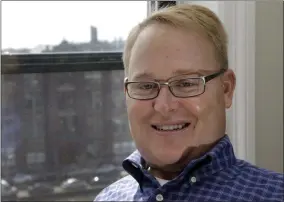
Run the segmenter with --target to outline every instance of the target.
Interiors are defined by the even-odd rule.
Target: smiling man
[[[133,28],[127,40],[123,58],[125,69],[125,95],[131,135],[138,149],[123,162],[123,166],[129,175],[107,187],[96,197],[95,201],[257,201],[283,201],[283,175],[262,169],[241,160],[236,159],[229,138],[225,133],[226,123],[226,109],[231,107],[236,81],[234,72],[228,67],[227,38],[223,25],[214,13],[202,6],[184,4],[164,9],[154,13],[137,26]]]

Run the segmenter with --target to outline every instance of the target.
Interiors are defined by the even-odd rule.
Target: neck
[[[214,142],[215,143],[200,146],[198,147],[191,147],[187,148],[181,157],[178,161],[172,164],[163,166],[160,166],[148,163],[149,167],[149,172],[155,177],[167,180],[171,180],[178,176],[192,160],[199,158],[209,151],[214,147],[217,142],[218,141]]]
[[[167,171],[163,169],[159,168],[151,167],[149,167],[149,172],[154,176],[161,179],[167,180],[171,180],[173,179],[181,173],[183,171]]]

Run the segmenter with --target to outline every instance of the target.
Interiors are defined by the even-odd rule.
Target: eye
[[[193,83],[186,81],[182,81],[184,82],[180,82],[178,85],[181,87],[188,87],[194,85]]]
[[[138,89],[145,90],[149,90],[153,89],[157,87],[157,84],[153,83],[140,83],[139,85],[138,83],[138,87],[137,85]]]
[[[199,82],[195,80],[190,80],[186,79],[188,80],[182,80],[175,82],[174,86],[179,87],[192,87],[198,85]]]

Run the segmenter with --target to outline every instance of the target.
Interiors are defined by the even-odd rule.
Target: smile
[[[175,131],[182,130],[186,128],[191,124],[189,123],[185,123],[183,124],[167,125],[152,125],[152,128],[156,129],[154,130],[163,131]]]

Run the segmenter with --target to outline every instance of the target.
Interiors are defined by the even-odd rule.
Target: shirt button
[[[191,177],[190,181],[193,183],[196,183],[197,180],[196,177]]]
[[[157,194],[159,195],[156,195],[156,200],[159,201],[163,201],[163,196],[161,194]]]

